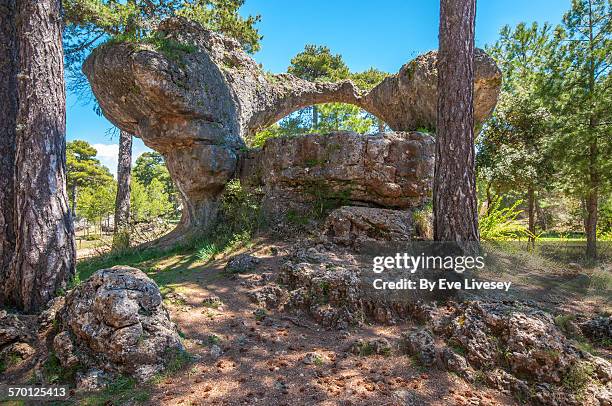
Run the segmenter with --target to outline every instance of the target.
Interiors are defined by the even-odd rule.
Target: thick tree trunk
[[[436,153],[434,187],[434,239],[440,241],[466,242],[479,240],[475,168],[473,100],[474,92],[474,60],[475,0],[441,0],[438,64],[438,96]],[[473,246],[470,244],[459,244],[463,246]]]
[[[13,255],[15,245],[14,224],[14,174],[17,103],[17,55],[15,37],[15,0],[0,0],[0,99],[2,103],[0,110],[0,304],[3,296],[1,288],[4,284],[3,280]]]
[[[592,259],[597,259],[597,233],[598,211],[598,197],[599,175],[597,169],[598,149],[597,142],[592,142],[589,149],[590,167],[589,180],[590,186],[589,191],[586,197],[586,205],[585,232],[587,241],[586,254],[587,258]]]
[[[18,104],[14,183],[15,229],[16,241],[14,255],[3,287],[4,296],[7,301],[26,311],[35,311],[44,306],[58,290],[64,288],[75,272],[75,248],[73,228],[66,190],[65,159],[65,96],[63,66],[61,0],[23,0],[17,2],[16,19],[16,38],[18,53]]]
[[[530,234],[529,237],[529,245],[533,248],[535,241],[535,193],[534,188],[530,186],[528,189],[528,230]]]
[[[132,135],[121,130],[120,136],[117,175],[118,185],[117,190],[114,222],[115,230],[114,249],[123,249],[129,247],[129,236],[126,231],[129,224],[130,206],[130,191],[131,175],[132,153]]]

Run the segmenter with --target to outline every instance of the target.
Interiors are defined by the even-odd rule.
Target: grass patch
[[[554,321],[555,325],[561,329],[566,335],[572,335],[573,331],[571,324],[572,321],[576,319],[574,315],[557,315],[554,319]]]
[[[219,309],[223,304],[223,303],[219,298],[213,297],[215,298],[208,298],[203,301],[203,306],[212,309]]]
[[[43,369],[42,370],[44,379],[47,383],[54,384],[72,384],[75,380],[77,372],[82,371],[82,366],[78,364],[70,368],[66,368],[61,365],[59,360],[54,352],[51,352],[43,365]]]
[[[157,51],[161,53],[169,59],[182,65],[182,58],[186,55],[191,54],[197,51],[196,45],[183,43],[170,39],[158,32],[152,32],[152,33],[143,37],[138,37],[132,34],[122,34],[112,37],[107,43],[112,44],[121,43],[140,44],[144,44],[152,46]]]
[[[594,367],[588,363],[582,362],[578,362],[571,367],[563,379],[562,383],[564,388],[570,392],[576,394],[582,394],[591,381],[594,374]]]
[[[260,198],[257,192],[252,193],[242,188],[239,181],[235,180],[228,183],[222,197],[218,223],[206,234],[166,249],[151,248],[147,249],[132,249],[119,252],[113,252],[97,257],[84,259],[77,264],[77,273],[72,286],[76,286],[80,281],[85,280],[98,270],[110,268],[116,265],[125,265],[140,269],[155,281],[163,292],[171,285],[193,279],[190,275],[200,271],[191,266],[196,263],[206,263],[214,259],[216,255],[230,252],[242,246],[248,246],[256,233],[265,226],[260,212]]]
[[[112,382],[102,391],[86,395],[78,400],[78,405],[89,406],[99,406],[114,405],[133,404],[144,403],[150,399],[150,393],[148,387],[138,387],[136,379],[129,377],[121,376]]]

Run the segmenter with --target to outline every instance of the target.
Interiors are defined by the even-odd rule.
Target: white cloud
[[[103,165],[107,167],[111,172],[115,177],[118,163],[118,158],[119,144],[94,144],[92,145],[97,151],[97,157]]]
[[[103,165],[107,167],[116,178],[116,174],[118,162],[119,144],[103,144],[99,143],[91,145],[97,150],[97,157]],[[143,153],[150,150],[143,145],[142,147],[135,145],[132,152],[132,162],[133,166],[138,157]]]

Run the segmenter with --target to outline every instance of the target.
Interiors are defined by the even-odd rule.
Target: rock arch
[[[182,196],[184,209],[181,222],[174,235],[208,227],[216,217],[219,196],[227,182],[235,175],[240,156],[245,149],[245,139],[294,111],[310,105],[331,102],[354,104],[381,118],[396,132],[435,127],[437,92],[436,52],[429,52],[404,65],[397,74],[388,78],[369,92],[363,93],[350,81],[331,83],[313,83],[288,74],[268,75],[241,48],[239,42],[203,28],[197,23],[181,18],[171,18],[160,23],[157,34],[162,45],[111,42],[98,47],[86,60],[83,69],[106,117],[116,126],[141,138],[145,144],[164,155],[170,172]],[[475,75],[475,119],[480,123],[489,116],[496,103],[501,83],[501,74],[494,61],[479,49],[476,54]]]

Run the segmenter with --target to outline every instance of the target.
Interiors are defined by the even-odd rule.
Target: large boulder
[[[241,177],[251,184],[262,184],[265,195],[263,206],[266,212],[276,214],[291,210],[301,213],[321,214],[335,204],[352,204],[371,205],[402,209],[419,207],[430,200],[434,166],[435,141],[429,134],[415,132],[386,133],[369,136],[348,132],[338,132],[324,135],[310,135],[269,139],[259,153],[251,155],[251,159],[244,166]]]
[[[109,373],[129,374],[142,381],[146,380],[162,370],[171,357],[183,349],[176,327],[170,320],[157,285],[140,270],[123,266],[119,266],[108,269],[99,270],[83,283],[67,294],[63,308],[59,311],[57,317],[59,329],[53,340],[53,349],[62,366],[66,368],[78,367],[83,370],[90,371],[104,370]]]
[[[348,246],[358,249],[369,242],[376,241],[409,241],[418,237],[415,233],[415,229],[411,212],[407,211],[366,207],[344,206],[331,212],[327,218],[324,227],[324,236],[329,240],[337,244]]]
[[[349,81],[334,83],[309,82],[287,74],[268,74],[244,52],[237,41],[205,29],[197,23],[176,17],[161,22],[155,34],[155,41],[136,43],[109,42],[96,49],[87,59],[83,68],[105,116],[119,128],[143,139],[145,144],[163,154],[183,200],[183,218],[176,233],[200,227],[207,227],[215,218],[223,186],[234,174],[238,160],[244,149],[244,140],[290,113],[304,107],[318,103],[339,102],[357,105],[379,116],[395,131],[412,131],[422,127],[432,128],[435,122],[437,90],[436,53],[432,52],[416,60],[366,94]],[[501,74],[494,61],[483,52],[478,50],[475,61],[475,118],[478,123],[484,121],[495,106],[501,83]]]

